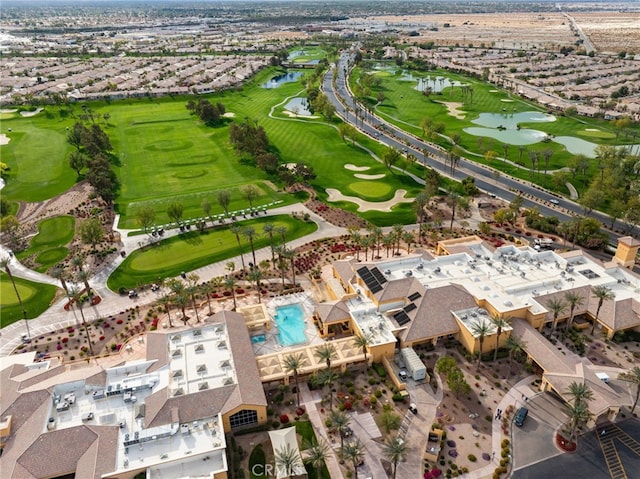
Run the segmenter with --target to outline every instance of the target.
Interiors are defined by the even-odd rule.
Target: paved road
[[[353,54],[344,52],[335,68],[330,68],[323,80],[323,90],[343,120],[353,125],[363,132],[384,144],[412,154],[423,164],[436,170],[441,174],[460,181],[469,176],[473,177],[478,188],[508,201],[514,198],[519,191],[525,196],[524,207],[536,206],[544,216],[556,216],[563,222],[583,213],[582,207],[568,199],[562,198],[529,182],[508,176],[502,173],[498,181],[493,178],[494,169],[461,157],[458,167],[452,172],[446,162],[446,154],[445,150],[418,137],[403,131],[375,115],[365,111],[354,99],[348,87],[347,75],[353,61]],[[594,210],[589,216],[598,220],[604,225],[611,224],[610,216]],[[620,235],[605,230],[614,244]],[[639,227],[633,227],[628,234],[638,236],[640,231]],[[430,153],[425,161],[423,153],[425,149]],[[552,201],[560,201],[561,205],[553,205]],[[334,69],[337,73],[334,89]]]

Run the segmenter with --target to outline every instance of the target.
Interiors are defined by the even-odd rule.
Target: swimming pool
[[[276,308],[276,313],[274,317],[279,330],[278,339],[279,343],[284,346],[296,345],[307,342],[307,338],[305,332],[304,313],[300,305],[296,303]]]
[[[266,335],[264,334],[261,334],[257,335],[251,336],[251,342],[254,344],[264,342],[266,341]]]

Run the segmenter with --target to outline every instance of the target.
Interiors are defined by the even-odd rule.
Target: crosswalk
[[[628,479],[628,477],[618,453],[617,443],[620,443],[628,448],[640,457],[640,443],[620,428],[614,425],[610,425],[597,431],[598,440],[605,459],[608,470],[612,479]]]

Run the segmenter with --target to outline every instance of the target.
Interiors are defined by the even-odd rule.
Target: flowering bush
[[[296,415],[299,416],[303,416],[301,415],[305,414],[305,409],[303,405],[296,410]]]
[[[99,339],[101,341],[103,341],[105,338],[105,336],[100,336]]]
[[[282,424],[287,424],[289,422],[289,418],[287,414],[284,414],[280,415],[279,419]]]
[[[119,319],[116,321],[118,325],[123,324],[123,320],[121,319]]]
[[[58,351],[62,350],[62,345],[60,344],[58,344],[56,348]]]
[[[62,343],[67,343],[69,340],[69,338],[67,337],[62,338]]]
[[[348,411],[352,409],[352,403],[350,401],[346,401],[344,404],[344,409]]]
[[[70,326],[69,328],[68,326],[67,332],[70,333],[74,333],[75,329],[74,328]]]

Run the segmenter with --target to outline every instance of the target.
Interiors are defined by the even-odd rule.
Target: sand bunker
[[[409,203],[413,202],[413,198],[405,198],[406,190],[402,189],[397,190],[395,196],[390,200],[382,202],[369,202],[357,197],[343,195],[339,190],[329,188],[325,190],[329,196],[327,199],[329,202],[348,201],[357,204],[359,212],[373,211],[390,212],[392,207],[399,203]]]
[[[307,115],[297,114],[295,113],[285,109],[284,111],[283,109],[283,113],[292,118],[297,118],[316,119],[320,117],[316,115]]]
[[[493,89],[492,90],[488,90],[490,91],[488,92],[495,93],[499,92],[499,90]]]
[[[585,131],[596,132],[602,131],[601,130],[594,128],[586,128]]]
[[[227,112],[223,114],[223,117],[227,118],[231,118],[235,117],[235,113],[233,112]]]
[[[19,110],[15,109],[0,109],[0,114],[8,114],[15,113]]]
[[[499,101],[503,102],[508,103],[514,102],[514,100],[510,99],[502,99]]]
[[[373,174],[375,175],[357,173],[353,175],[357,178],[368,180],[374,180],[383,178],[387,175],[383,174]]]
[[[458,119],[465,119],[466,113],[458,109],[464,106],[463,104],[458,102],[437,102],[447,106],[448,114]]]
[[[10,139],[6,134],[0,134],[0,145],[5,145],[9,143]]]
[[[367,166],[363,166],[359,167],[355,165],[351,164],[346,164],[345,163],[344,168],[351,171],[366,171],[370,169],[371,168]]]
[[[31,117],[36,115],[45,109],[41,107],[40,107],[33,111],[24,111],[20,112],[20,115],[24,117]]]

